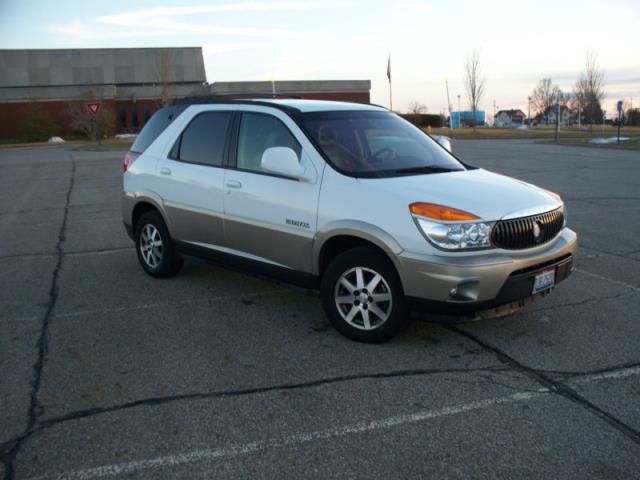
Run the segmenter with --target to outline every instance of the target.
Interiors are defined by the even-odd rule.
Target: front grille
[[[502,220],[497,222],[492,230],[491,239],[494,246],[506,249],[522,249],[529,248],[543,244],[552,240],[559,233],[563,226],[564,221],[564,217],[562,209],[558,209],[553,211],[537,215],[506,220]],[[536,233],[539,233],[536,238]]]

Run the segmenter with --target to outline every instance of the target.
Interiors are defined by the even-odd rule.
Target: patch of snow
[[[64,141],[61,137],[57,136],[53,136],[48,139],[48,143],[64,143]]]
[[[589,143],[596,144],[616,144],[618,140],[617,137],[610,137],[606,138],[594,138],[589,141]],[[628,141],[630,137],[620,137],[620,141]]]
[[[115,139],[133,139],[137,138],[137,134],[117,134],[116,136],[115,134]]]

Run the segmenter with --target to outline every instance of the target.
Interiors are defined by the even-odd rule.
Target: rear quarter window
[[[145,125],[133,144],[130,150],[137,153],[143,153],[170,124],[186,109],[187,105],[173,105],[164,107],[156,112]]]

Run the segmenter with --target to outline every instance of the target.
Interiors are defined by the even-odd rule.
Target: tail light
[[[123,165],[123,172],[126,172],[135,161],[140,155],[141,154],[133,151],[128,151],[125,156],[124,158]]]

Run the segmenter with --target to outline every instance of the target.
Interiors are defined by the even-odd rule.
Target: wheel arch
[[[161,216],[167,228],[171,231],[169,223],[161,206],[162,204],[161,200],[150,195],[136,195],[134,205],[131,211],[131,223],[132,229],[135,233],[137,223],[141,216],[150,211],[157,211]]]
[[[342,221],[334,223],[319,233],[314,244],[313,257],[313,265],[316,270],[314,273],[321,277],[332,258],[347,250],[362,246],[368,246],[376,248],[386,255],[398,271],[397,255],[404,250],[393,237],[383,230],[374,225],[358,221]]]

